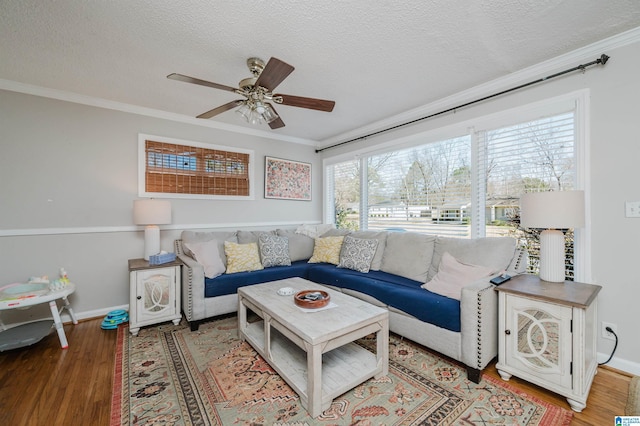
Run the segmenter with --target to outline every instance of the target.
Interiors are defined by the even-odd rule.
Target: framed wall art
[[[265,156],[265,198],[311,201],[311,164],[307,163]]]

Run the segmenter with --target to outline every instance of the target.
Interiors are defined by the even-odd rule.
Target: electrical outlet
[[[608,327],[613,330],[613,332],[617,334],[617,327],[615,324],[609,323],[603,321],[601,326],[601,330],[602,336],[603,338],[611,340],[615,340],[615,338],[614,334],[607,331],[606,328]]]
[[[640,202],[636,201],[634,202],[628,201],[626,202],[625,203],[625,216],[629,218],[634,217],[640,217]]]

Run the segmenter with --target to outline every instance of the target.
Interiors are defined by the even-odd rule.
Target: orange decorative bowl
[[[325,306],[329,303],[330,299],[330,295],[326,291],[318,290],[306,290],[298,292],[294,296],[294,301],[296,305],[302,308],[311,309],[315,309],[320,308]]]

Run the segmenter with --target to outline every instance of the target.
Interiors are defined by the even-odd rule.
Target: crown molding
[[[395,126],[444,110],[511,88],[532,80],[538,79],[565,67],[572,67],[585,60],[593,60],[592,56],[599,56],[607,51],[619,48],[633,43],[640,42],[640,26],[622,33],[594,43],[584,47],[501,77],[422,106],[404,112],[396,115],[318,142],[318,149],[326,148],[331,145]]]
[[[0,79],[0,89],[15,92],[48,98],[85,105],[166,120],[205,127],[242,134],[264,138],[313,146],[317,146],[317,142],[313,140],[277,134],[265,131],[208,120],[204,120],[180,114],[118,102],[56,89],[48,88],[4,79]]]

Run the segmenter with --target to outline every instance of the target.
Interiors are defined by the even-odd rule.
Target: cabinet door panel
[[[569,307],[539,302],[525,298],[507,297],[507,312],[511,314],[507,316],[506,328],[508,332],[506,345],[508,364],[535,377],[544,377],[545,381],[570,389],[572,383],[571,372],[572,346],[571,325],[572,311]]]
[[[138,295],[137,301],[138,307],[138,320],[143,321],[161,316],[176,314],[175,313],[176,308],[174,291],[175,287],[175,272],[173,268],[168,268],[161,270],[156,270],[142,271],[138,273],[138,283],[137,287]]]

